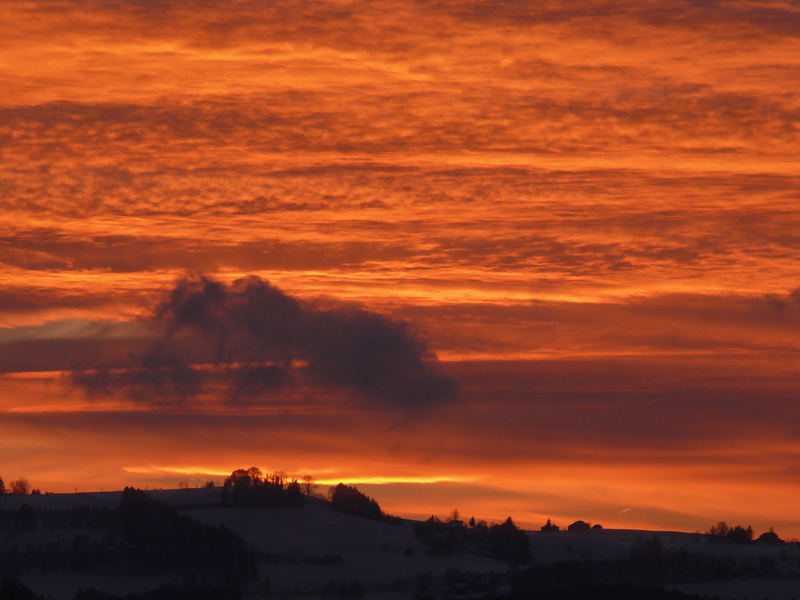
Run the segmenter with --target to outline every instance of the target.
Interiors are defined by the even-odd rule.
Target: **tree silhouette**
[[[286,497],[287,503],[291,505],[298,506],[302,505],[303,501],[303,494],[300,485],[297,480],[293,480],[286,486]]]
[[[287,475],[284,471],[274,471],[267,479],[274,485],[280,486],[282,487],[286,481]]]
[[[507,518],[505,522],[488,527],[484,521],[476,522],[471,518],[473,525],[466,527],[460,519],[441,520],[435,516],[431,516],[428,520],[414,524],[414,533],[432,554],[452,555],[464,552],[487,556],[504,561],[512,565],[519,565],[529,562],[531,557],[530,546],[527,535],[516,526],[511,518]]]
[[[719,538],[734,542],[748,542],[752,541],[753,535],[753,531],[751,525],[745,528],[738,524],[732,528],[727,525],[724,521],[720,521],[716,526],[712,526],[706,534],[712,537]]]
[[[745,528],[737,524],[728,534],[726,537],[732,541],[741,542],[747,542],[752,541],[753,535],[753,531],[751,525]]]
[[[468,531],[459,521],[452,521],[444,522],[434,515],[427,520],[414,525],[415,534],[433,554],[444,555],[452,555],[463,551]]]
[[[304,475],[302,478],[303,484],[302,482],[302,487],[304,492],[307,496],[311,496],[312,492],[317,486],[313,482],[315,481],[311,475]]]
[[[541,527],[541,531],[544,532],[548,533],[552,532],[556,532],[560,529],[558,525],[551,523],[551,521],[548,517],[546,524],[545,525]]]
[[[708,535],[716,537],[725,537],[729,533],[730,529],[725,521],[720,521],[716,526],[712,526],[708,531]]]
[[[263,474],[256,466],[251,468],[234,470],[224,483],[222,497],[224,504],[259,506],[302,506],[302,493],[299,482],[293,480],[284,488],[286,473],[280,472]]]
[[[0,477],[0,495],[4,495],[6,492],[5,483],[2,477]]]
[[[489,540],[492,556],[513,565],[519,565],[529,562],[531,555],[529,540],[525,533],[520,530],[514,523],[509,516],[503,524],[493,525],[489,528]]]
[[[383,513],[377,501],[362,493],[353,486],[348,486],[341,483],[331,489],[331,501],[332,507],[336,510],[357,516],[370,519],[379,520],[383,519]]]
[[[180,513],[173,507],[162,503],[140,490],[127,486],[123,492],[116,515],[121,535],[121,559],[126,563],[149,569],[159,565],[171,565],[178,568],[186,576],[192,578],[204,577],[206,573],[214,572],[224,574],[233,580],[250,581],[257,575],[255,560],[245,543],[225,527],[214,527],[200,523]]]
[[[16,495],[24,495],[28,494],[30,488],[28,480],[24,478],[20,478],[10,483],[10,493]]]

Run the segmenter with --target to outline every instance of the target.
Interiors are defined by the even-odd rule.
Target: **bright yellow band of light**
[[[407,484],[414,483],[418,484],[441,483],[458,483],[475,481],[474,477],[445,475],[435,476],[420,477],[410,476],[344,476],[340,478],[313,479],[314,483],[320,485],[336,485],[340,483],[349,484],[368,484],[375,485],[401,483]],[[146,474],[173,474],[195,476],[229,476],[232,471],[215,468],[192,466],[149,466],[126,466],[121,469],[127,473]],[[290,476],[289,479],[302,479],[303,475]],[[265,473],[270,471],[262,469]]]

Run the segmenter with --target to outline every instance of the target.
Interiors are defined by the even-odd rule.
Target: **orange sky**
[[[38,0],[0,4],[0,291],[0,475],[56,490],[173,484],[251,464],[329,479],[388,482],[363,486],[396,514],[467,512],[537,524],[548,516],[627,526],[696,530],[724,518],[800,537],[800,515],[795,508],[800,447],[800,287],[800,93],[800,11],[794,2],[751,1],[399,2],[261,2]],[[327,385],[285,390],[233,405],[214,385],[189,401],[134,401],[123,393],[87,398],[63,370],[119,365],[154,339],[146,317],[179,277],[201,271],[223,281],[256,274],[311,307],[351,304],[407,323],[441,359],[440,370],[461,384],[458,399],[412,410],[376,405]]]

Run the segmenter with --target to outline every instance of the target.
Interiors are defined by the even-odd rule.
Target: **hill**
[[[166,586],[224,586],[250,599],[270,595],[324,597],[335,596],[399,597],[513,597],[534,585],[540,598],[577,577],[591,585],[619,585],[619,581],[724,598],[772,598],[782,600],[800,596],[800,548],[795,544],[768,545],[727,543],[698,534],[625,530],[562,531],[549,533],[527,531],[522,534],[530,546],[533,561],[511,567],[469,537],[468,528],[458,523],[438,523],[439,531],[461,541],[443,551],[420,535],[420,522],[401,519],[368,519],[333,510],[330,501],[305,496],[300,506],[234,506],[221,503],[221,488],[148,491],[125,508],[124,492],[5,496],[0,499],[0,547],[4,552],[33,550],[16,574],[21,582],[41,597],[72,600],[80,589],[92,588],[118,597]],[[154,554],[168,546],[157,564],[135,553]],[[208,539],[217,552],[198,551]],[[231,561],[225,557],[238,552],[248,556]],[[92,558],[91,549],[104,552],[100,558]],[[158,531],[146,531],[154,521]],[[189,557],[182,561],[171,554]]]

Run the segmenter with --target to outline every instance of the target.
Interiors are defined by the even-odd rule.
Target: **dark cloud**
[[[250,399],[296,383],[298,379],[314,385],[344,389],[377,403],[391,406],[415,408],[453,399],[457,391],[457,382],[438,373],[435,367],[435,357],[406,324],[356,307],[317,308],[303,304],[260,278],[252,276],[228,284],[201,276],[180,280],[156,310],[155,319],[164,332],[161,338],[135,357],[134,364],[121,369],[103,369],[73,372],[72,381],[92,394],[108,394],[122,389],[138,400],[169,400],[189,397],[216,385],[223,385],[232,400]]]
[[[131,398],[139,401],[158,403],[168,402],[196,395],[200,390],[205,377],[183,358],[160,342],[156,342],[136,357],[137,366],[114,369],[106,368],[86,371],[74,370],[71,376],[71,382],[85,389],[90,396],[99,395],[111,395],[121,388],[126,390]]]

